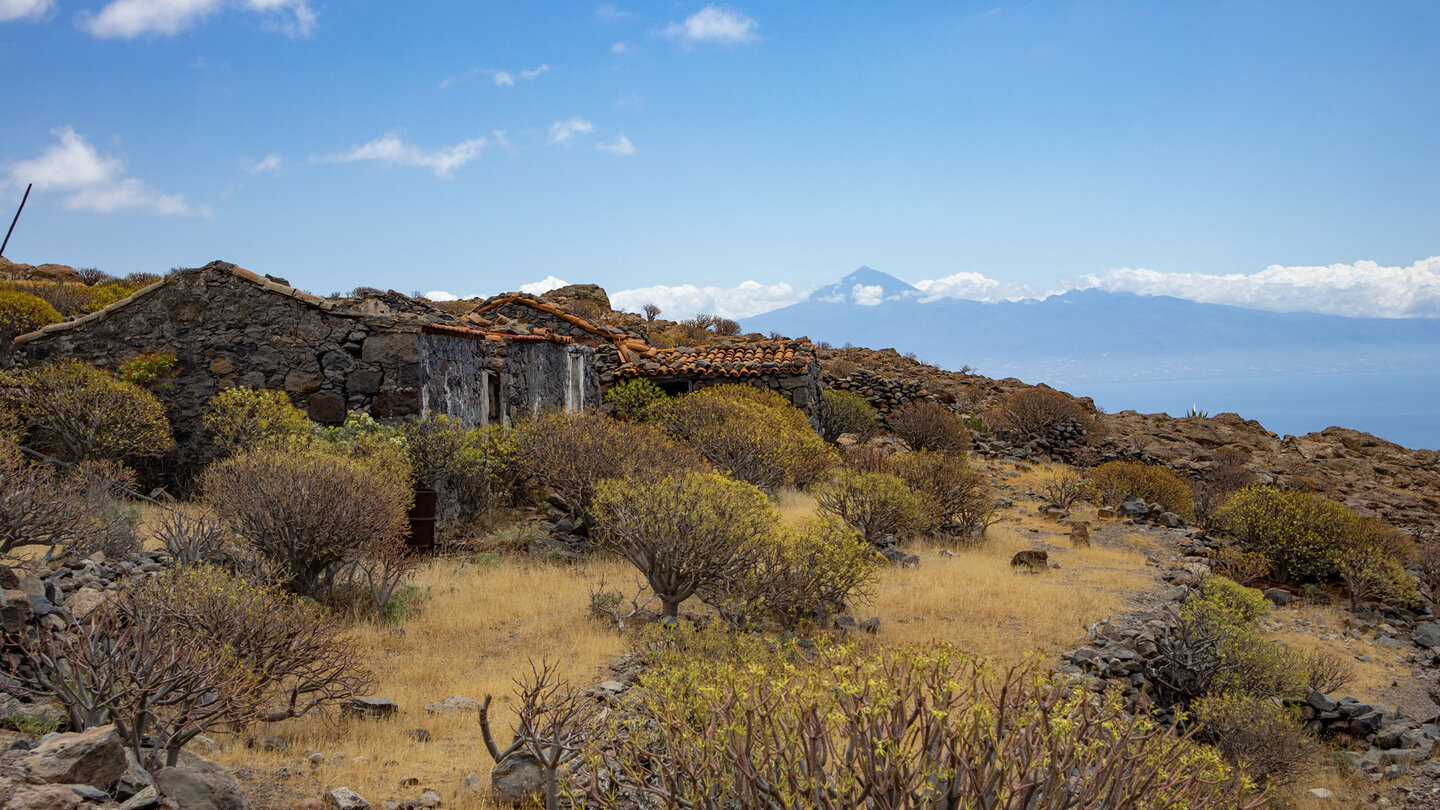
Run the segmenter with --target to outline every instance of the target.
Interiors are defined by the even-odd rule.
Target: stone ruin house
[[[638,378],[649,379],[672,396],[723,383],[742,383],[775,390],[808,415],[813,424],[818,421],[822,387],[818,358],[809,340],[764,339],[757,336],[729,338],[723,343],[694,347],[654,348],[636,335],[617,328],[598,325],[532,295],[521,293],[506,293],[488,299],[462,320],[493,329],[525,334],[534,329],[565,336],[595,349],[597,370],[601,386],[606,389],[623,380]]]
[[[142,352],[175,353],[179,375],[164,396],[179,446],[186,448],[199,433],[207,402],[221,388],[238,385],[282,390],[316,422],[331,424],[342,422],[348,411],[361,410],[381,420],[433,413],[450,415],[469,425],[496,424],[549,407],[575,411],[601,403],[594,349],[563,334],[536,327],[521,334],[487,329],[482,322],[464,322],[439,309],[392,292],[355,299],[323,299],[222,261],[201,268],[177,271],[105,309],[15,338],[25,363],[73,357],[110,369]]]

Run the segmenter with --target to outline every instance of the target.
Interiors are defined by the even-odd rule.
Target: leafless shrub
[[[1238,694],[1225,694],[1207,697],[1195,703],[1194,718],[1202,725],[1201,738],[1213,744],[1233,763],[1241,767],[1260,783],[1278,786],[1294,781],[1305,769],[1318,745],[1289,711],[1268,700]]]
[[[935,452],[918,452],[900,455],[892,460],[896,474],[918,495],[929,516],[928,529],[932,532],[963,539],[983,537],[986,529],[996,521],[999,510],[993,488],[982,472],[971,466],[964,457]]]
[[[502,751],[496,744],[490,729],[488,711],[493,696],[486,694],[479,711],[479,723],[488,752],[496,763],[518,752],[527,754],[540,764],[544,775],[544,797],[547,810],[558,810],[560,794],[559,773],[582,753],[587,731],[596,716],[595,703],[558,675],[558,665],[543,661],[538,667],[532,660],[530,676],[516,682],[516,694],[520,702],[511,744]]]
[[[41,629],[37,639],[21,641],[27,666],[18,670],[23,691],[33,696],[54,698],[66,709],[73,729],[80,730],[112,722],[141,763],[175,765],[183,745],[209,729],[243,718],[262,687],[258,680],[227,650],[207,648],[189,634],[155,621],[136,620],[117,609],[102,609],[62,630]]]
[[[662,311],[660,307],[653,303],[648,303],[641,309],[647,321],[652,322],[660,315]]]
[[[1347,658],[1325,650],[1320,650],[1306,656],[1307,670],[1307,684],[1310,690],[1325,693],[1334,693],[1343,689],[1354,680],[1356,672],[1354,665]]]
[[[1053,471],[1042,481],[1041,490],[1047,502],[1067,511],[1077,502],[1091,497],[1091,489],[1085,477],[1072,468],[1062,467]]]
[[[991,418],[995,428],[1003,432],[1023,436],[1035,435],[1045,437],[1053,427],[1072,422],[1079,426],[1085,437],[1094,434],[1099,429],[1096,420],[1077,399],[1062,392],[1042,386],[1018,391],[1010,395],[993,413]]]
[[[272,722],[300,716],[325,705],[332,705],[363,693],[372,682],[354,641],[346,634],[344,625],[325,610],[275,589],[255,585],[213,566],[201,565],[171,570],[130,590],[118,604],[133,624],[147,623],[172,629],[190,639],[191,647],[234,654],[238,666],[252,674],[259,690],[245,693],[246,702],[232,719],[237,722],[257,721]]]
[[[249,452],[223,460],[207,470],[203,480],[205,500],[224,523],[281,573],[287,589],[298,594],[315,594],[326,584],[321,579],[363,545],[397,538],[403,533],[410,496],[408,482],[379,473],[362,461],[314,449],[295,448],[283,453]]]
[[[949,408],[939,402],[913,402],[898,409],[889,416],[888,422],[892,431],[907,442],[913,450],[930,450],[954,454],[964,453],[969,447],[971,432]]]
[[[1421,585],[1430,599],[1434,601],[1440,600],[1440,541],[1431,541],[1418,544],[1416,548],[1415,563]]]
[[[607,618],[613,622],[616,630],[623,633],[627,627],[627,623],[644,612],[655,600],[655,595],[648,589],[643,580],[638,580],[633,594],[628,596],[621,590],[607,588],[606,580],[602,577],[599,581],[589,587],[589,608],[591,615],[600,618]],[[646,597],[642,603],[641,596]]]
[[[614,420],[595,412],[569,414],[557,411],[546,411],[520,425],[516,431],[519,463],[522,469],[560,494],[574,517],[586,512],[598,483],[609,478],[660,476],[704,467],[703,461],[690,449],[671,440],[659,429],[648,424]]]
[[[1235,631],[1215,623],[1182,614],[1171,618],[1169,632],[1158,634],[1155,641],[1157,653],[1143,660],[1146,678],[1155,688],[1155,699],[1160,706],[1185,704],[1210,692],[1217,680],[1240,667],[1237,661],[1226,654],[1225,645],[1235,637]]]
[[[103,282],[110,281],[113,277],[95,267],[81,267],[76,269],[78,275],[83,283],[89,286],[94,286]]]
[[[139,549],[140,543],[136,528],[140,512],[128,498],[136,484],[134,472],[115,461],[87,461],[80,464],[71,475],[79,484],[79,496],[88,524],[72,545],[70,552],[77,556],[87,556],[98,551],[113,559],[131,555]]]
[[[32,463],[11,443],[0,441],[0,556],[7,555],[15,549],[32,546],[54,546],[71,542],[88,522],[79,486],[74,481],[58,475],[50,468]]]
[[[1213,557],[1217,565],[1217,572],[1242,585],[1248,586],[1265,577],[1270,572],[1271,562],[1265,554],[1258,552],[1248,552],[1228,547],[1218,549]]]
[[[155,535],[163,544],[177,565],[184,566],[205,563],[224,564],[232,560],[229,551],[233,539],[227,528],[206,509],[194,514],[175,508],[166,508],[154,530]]]
[[[1200,480],[1194,483],[1196,516],[1204,525],[1210,525],[1212,515],[1234,493],[1255,482],[1256,478],[1248,466],[1251,456],[1245,451],[1229,448],[1222,448],[1215,453],[1215,463],[1201,474]]]
[[[361,586],[370,597],[374,610],[373,618],[378,622],[384,622],[390,615],[390,606],[396,594],[422,562],[422,557],[399,537],[378,537],[363,545],[348,566],[349,577],[351,581]]]

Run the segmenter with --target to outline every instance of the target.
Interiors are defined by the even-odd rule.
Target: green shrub
[[[869,473],[838,466],[828,472],[812,490],[821,510],[839,518],[860,532],[867,542],[878,545],[887,537],[902,539],[921,533],[927,525],[927,507],[933,509],[933,505],[924,503],[899,477],[885,473]]]
[[[820,416],[822,435],[827,441],[834,442],[843,434],[856,434],[862,441],[870,437],[877,427],[877,411],[859,394],[851,391],[836,389],[828,389],[823,392]]]
[[[1216,513],[1216,522],[1245,550],[1264,554],[1271,559],[1271,575],[1278,581],[1292,583],[1323,581],[1342,573],[1342,559],[1355,584],[1375,597],[1387,592],[1388,598],[1407,599],[1413,586],[1408,576],[1384,576],[1383,570],[1401,570],[1414,553],[1414,545],[1404,533],[1375,518],[1360,516],[1346,507],[1317,494],[1282,490],[1268,486],[1251,486],[1238,491]]]
[[[258,389],[240,386],[224,389],[210,399],[203,424],[214,434],[216,442],[222,449],[231,452],[271,441],[305,437],[311,434],[312,424],[305,413],[293,405],[285,392],[273,389]]]
[[[649,418],[649,411],[657,404],[670,399],[666,393],[651,381],[641,377],[616,383],[604,396],[604,402],[611,406],[612,414],[618,418],[644,421]]]
[[[1215,746],[1229,761],[1242,769],[1259,783],[1276,786],[1288,784],[1303,772],[1318,746],[1302,726],[1295,711],[1278,706],[1272,701],[1240,694],[1223,694],[1204,697],[1193,705],[1193,717],[1200,725],[1199,738]]]
[[[175,447],[163,405],[149,391],[78,360],[64,359],[53,363],[13,373],[14,386],[5,392],[8,403],[26,426],[31,441],[42,451],[74,463],[90,458],[118,459],[162,455]]]
[[[916,451],[928,450],[962,455],[968,449],[970,442],[970,432],[957,415],[946,406],[937,402],[913,402],[898,409],[889,416],[888,423],[892,431]]]
[[[1405,608],[1416,608],[1420,602],[1418,583],[1415,577],[1409,574],[1401,560],[1378,545],[1362,544],[1341,549],[1336,557],[1336,567],[1349,593],[1352,612],[1359,612],[1362,603],[1369,601]]]
[[[403,439],[406,456],[410,462],[415,486],[419,489],[435,489],[453,472],[461,466],[468,432],[464,425],[445,414],[429,414],[408,419],[400,426],[399,435]]]
[[[456,465],[445,479],[441,488],[442,525],[464,525],[513,498],[517,477],[517,448],[513,430],[503,425],[484,425],[467,430]]]
[[[837,461],[834,451],[811,427],[804,414],[775,392],[743,384],[728,384],[706,388],[687,395],[654,410],[654,420],[673,436],[691,447],[718,469],[759,487],[773,489],[783,486],[808,486]]]
[[[639,678],[634,713],[614,712],[584,754],[590,768],[576,770],[572,777],[588,808],[628,807],[626,797],[645,793],[666,807],[798,807],[855,808],[871,806],[884,807],[1026,808],[1113,807],[1251,810],[1264,806],[1267,797],[1252,795],[1218,754],[1126,712],[1118,697],[1092,695],[1045,674],[1034,663],[1001,670],[940,645],[864,654],[855,648],[818,644],[803,657],[784,644],[743,646],[677,630],[664,635],[694,645],[681,655],[664,655]],[[583,778],[600,771],[602,762],[607,779]]]
[[[1140,498],[1147,503],[1159,503],[1168,511],[1173,512],[1188,520],[1195,519],[1195,503],[1193,489],[1180,475],[1165,467],[1129,461],[1110,461],[1097,466],[1089,474],[1089,481],[1107,505],[1115,507],[1128,497]]]
[[[1234,616],[1233,624],[1249,624],[1269,615],[1272,609],[1270,601],[1257,589],[1244,586],[1228,578],[1221,576],[1211,576],[1206,579],[1201,587],[1201,599],[1216,606]]]
[[[212,465],[203,476],[204,500],[221,520],[274,569],[289,592],[313,596],[323,591],[334,567],[367,545],[399,537],[404,531],[412,493],[407,478],[363,458],[347,457],[326,449],[298,445],[276,453],[273,447],[246,451]]]
[[[9,289],[0,289],[0,340],[4,341],[8,351],[8,345],[14,337],[60,321],[62,316],[51,304],[27,292]]]
[[[981,535],[994,520],[998,507],[993,488],[985,475],[970,465],[965,457],[938,452],[914,452],[898,454],[890,462],[890,468],[917,496],[926,513],[925,531],[963,538]]]
[[[692,472],[670,478],[612,479],[598,483],[592,504],[599,545],[624,557],[638,569],[662,603],[664,616],[676,617],[679,604],[702,588],[725,590],[728,584],[750,572],[760,546],[773,530],[778,517],[766,496],[753,486],[715,473]]]
[[[121,378],[151,391],[163,391],[168,389],[177,373],[176,365],[179,359],[172,353],[158,353],[146,352],[120,364],[117,370]]]
[[[688,448],[670,439],[663,431],[649,424],[622,422],[591,411],[574,414],[551,410],[542,412],[516,426],[515,437],[518,464],[523,471],[557,492],[564,500],[573,516],[579,517],[587,510],[597,485],[604,479],[615,478],[660,477],[704,468],[704,461]]]
[[[1308,688],[1309,668],[1305,658],[1295,650],[1282,642],[1266,640],[1260,636],[1257,622],[1271,611],[1270,604],[1258,590],[1245,587],[1223,577],[1209,577],[1198,594],[1181,605],[1180,619],[1206,629],[1218,642],[1215,649],[1220,665],[1202,693],[1238,693],[1260,698],[1295,698],[1303,696]]]
[[[868,597],[884,561],[858,532],[834,517],[812,518],[793,525],[776,525],[758,546],[748,569],[734,579],[701,586],[699,596],[714,607],[735,627],[754,627],[768,619],[789,630],[806,621],[825,622],[831,615],[843,612]]]

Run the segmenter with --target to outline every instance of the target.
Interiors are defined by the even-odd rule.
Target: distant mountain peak
[[[852,303],[862,305],[876,305],[883,301],[900,299],[920,295],[920,290],[893,276],[866,266],[861,266],[841,279],[814,291],[809,295],[809,300],[837,303]]]

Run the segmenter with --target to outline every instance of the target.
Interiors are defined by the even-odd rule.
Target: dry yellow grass
[[[1355,678],[1349,685],[1339,691],[1340,695],[1352,696],[1363,702],[1375,704],[1393,704],[1393,699],[1384,693],[1398,681],[1410,677],[1411,673],[1402,650],[1379,647],[1368,640],[1360,641],[1346,638],[1343,633],[1347,626],[1348,611],[1338,606],[1301,603],[1295,606],[1277,610],[1270,617],[1283,622],[1284,629],[1267,635],[1308,652],[1328,651],[1348,661],[1354,670]],[[1430,710],[1430,705],[1412,708],[1422,712]],[[1357,660],[1357,654],[1364,654],[1370,661]],[[1301,619],[1309,625],[1298,625]]]
[[[1046,536],[1051,560],[1062,567],[1036,575],[1016,572],[1008,563],[1015,551],[1036,547],[1038,535],[1009,526],[992,526],[986,546],[955,552],[955,557],[941,555],[939,547],[920,549],[921,566],[913,569],[890,569],[883,575],[874,601],[865,612],[880,615],[883,625],[880,643],[900,646],[931,641],[947,641],[967,650],[994,657],[999,663],[1017,663],[1029,652],[1054,653],[1084,637],[1083,626],[1123,611],[1128,598],[1151,583],[1142,552],[1097,546],[1087,549],[1053,548],[1068,541],[1058,536]]]
[[[789,524],[797,523],[818,514],[818,502],[809,494],[797,489],[787,487],[779,490],[776,499],[776,508],[782,521]]]
[[[268,753],[244,747],[242,739],[219,737],[224,750],[212,756],[228,766],[254,770],[259,782],[285,765],[294,774],[282,784],[303,796],[317,796],[335,787],[349,786],[380,807],[389,798],[412,798],[427,787],[443,795],[446,808],[487,808],[489,762],[473,712],[427,715],[424,705],[459,693],[478,699],[494,693],[497,703],[492,722],[501,745],[508,743],[513,716],[508,707],[516,678],[527,671],[529,659],[559,661],[562,675],[580,685],[603,679],[603,668],[618,657],[624,646],[621,636],[587,614],[588,585],[603,576],[614,586],[633,581],[632,569],[620,560],[598,559],[572,567],[534,564],[519,558],[506,558],[499,566],[464,565],[454,560],[435,560],[415,578],[415,585],[429,594],[419,615],[397,626],[360,625],[354,631],[376,676],[375,696],[391,698],[401,707],[399,717],[385,722],[345,721],[310,716],[250,730],[251,735],[278,736],[289,742],[289,753]],[[478,795],[462,788],[465,775],[480,773],[483,788]],[[325,753],[326,763],[312,770],[305,753],[308,749]],[[423,727],[433,736],[430,742],[418,743],[408,732]],[[406,777],[419,780],[416,786],[401,786]]]

